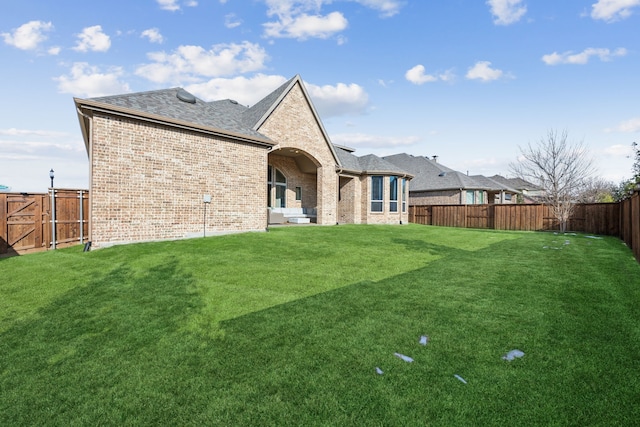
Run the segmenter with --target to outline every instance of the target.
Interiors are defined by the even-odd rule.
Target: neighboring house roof
[[[506,178],[499,175],[495,175],[489,178],[495,181],[507,185],[520,191],[540,191],[543,189],[538,186],[520,178]]]
[[[495,192],[500,191],[510,192],[516,194],[521,192],[508,185],[499,182],[489,177],[486,177],[482,175],[474,175],[470,177],[479,183],[483,185],[486,190]]]
[[[485,189],[484,185],[467,175],[449,168],[435,161],[422,156],[415,156],[404,153],[382,157],[386,160],[405,170],[414,175],[414,178],[411,183],[411,192],[424,191],[452,190],[469,189]]]
[[[411,173],[384,159],[375,155],[371,154],[359,157],[352,154],[353,150],[345,147],[333,145],[343,170],[348,172],[371,175],[376,174],[393,175],[397,175],[410,178],[414,178]]]

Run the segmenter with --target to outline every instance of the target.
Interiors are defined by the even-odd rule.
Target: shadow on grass
[[[225,335],[214,339],[206,332],[186,328],[203,308],[191,277],[182,273],[172,258],[138,276],[124,268],[116,268],[87,287],[73,290],[42,311],[40,318],[15,326],[0,336],[2,360],[0,375],[0,421],[6,425],[132,424],[177,425],[388,425],[621,424],[635,419],[639,410],[632,409],[639,389],[637,379],[616,390],[630,366],[615,371],[607,363],[608,347],[592,348],[589,354],[575,351],[584,343],[569,339],[549,345],[549,331],[564,332],[595,322],[630,328],[616,321],[571,316],[554,306],[555,285],[523,281],[523,273],[533,277],[530,270],[511,271],[508,265],[518,259],[518,242],[506,242],[499,247],[470,252],[408,241],[402,243],[446,257],[421,268],[379,281],[361,282],[221,322]],[[514,346],[523,349],[527,356],[510,364],[499,357]],[[411,356],[416,362],[407,364],[393,355],[394,351]],[[428,347],[419,346],[418,339],[424,333],[431,337]],[[468,380],[467,386],[452,377],[456,373]],[[375,367],[383,368],[384,376],[375,375]],[[607,378],[597,376],[607,367]],[[559,283],[573,276],[567,272]]]
[[[117,267],[84,287],[75,288],[39,311],[37,318],[17,324],[0,335],[0,353],[2,357],[0,376],[3,394],[0,404],[0,420],[5,419],[3,425],[26,424],[34,425],[80,423],[91,420],[124,421],[135,412],[147,405],[143,401],[162,391],[152,389],[154,384],[171,378],[176,364],[180,365],[181,330],[189,317],[202,308],[199,297],[193,290],[192,278],[179,271],[176,261],[169,257],[164,263],[148,269],[141,275],[135,275],[125,267]]]

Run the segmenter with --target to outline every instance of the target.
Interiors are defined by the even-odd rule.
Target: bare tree
[[[600,177],[595,177],[586,181],[582,191],[578,197],[578,203],[607,203],[615,201],[615,194],[617,190],[617,186],[614,182],[606,180]]]
[[[566,231],[567,223],[574,209],[574,205],[585,186],[595,171],[593,161],[582,143],[568,143],[568,132],[565,130],[560,133],[552,129],[535,146],[530,143],[526,148],[519,147],[521,154],[517,162],[510,165],[511,171],[520,178],[535,183],[544,190],[543,203],[551,207],[554,217],[558,220],[561,233]]]

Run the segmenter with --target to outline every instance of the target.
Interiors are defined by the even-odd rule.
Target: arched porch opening
[[[319,210],[318,177],[318,169],[322,166],[315,158],[303,150],[292,148],[282,148],[269,153],[268,158],[267,185],[267,202],[269,208],[300,208],[310,210]]]

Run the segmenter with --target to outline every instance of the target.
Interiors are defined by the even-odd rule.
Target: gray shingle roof
[[[490,178],[498,182],[506,185],[516,189],[520,191],[524,190],[529,191],[537,191],[541,190],[541,188],[531,183],[519,178],[506,178],[499,175],[495,175]]]
[[[415,156],[404,153],[384,157],[384,159],[392,163],[414,175],[414,178],[411,183],[411,191],[432,191],[445,190],[474,189],[491,190],[497,187],[498,183],[487,181],[485,179],[477,179],[449,168],[441,164],[434,160],[421,156]]]
[[[270,139],[254,130],[246,123],[242,115],[249,109],[231,100],[223,100],[211,102],[206,102],[194,96],[195,103],[184,102],[177,97],[178,91],[184,91],[181,87],[161,90],[93,98],[89,100],[158,116],[222,130],[264,140]]]
[[[283,84],[264,98],[254,105],[243,112],[243,119],[246,125],[252,129],[256,129],[257,125],[264,119],[265,115],[269,112],[284,93],[286,93],[295,80],[299,78],[298,74]]]
[[[368,174],[377,173],[393,175],[412,175],[411,173],[384,159],[375,155],[371,154],[359,157],[354,155],[348,150],[339,146],[334,145],[334,149],[341,164],[345,170],[361,173],[366,173]]]
[[[340,147],[334,145],[334,149],[341,165],[345,169],[349,171],[358,172],[362,172],[362,169],[360,165],[358,157],[352,154],[348,151]]]
[[[491,191],[505,191],[513,193],[519,193],[519,191],[514,188],[499,182],[489,177],[486,177],[482,175],[473,175],[472,178],[483,185],[484,185],[484,189]]]

